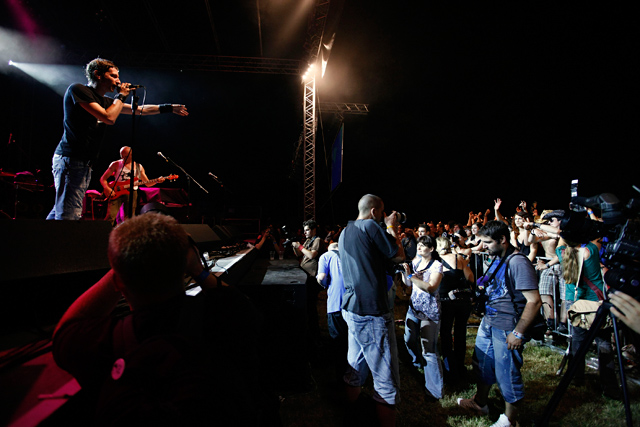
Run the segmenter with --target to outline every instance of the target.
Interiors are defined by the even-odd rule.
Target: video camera
[[[638,215],[640,211],[640,202],[634,199],[629,200],[624,206],[616,196],[610,193],[604,193],[600,195],[587,198],[574,196],[571,200],[570,209],[561,220],[561,236],[566,240],[577,243],[585,243],[603,237],[603,246],[602,262],[609,268],[604,277],[605,282],[615,289],[633,296],[640,296],[640,219]],[[603,222],[591,220],[587,215],[585,211],[587,207],[599,211]]]

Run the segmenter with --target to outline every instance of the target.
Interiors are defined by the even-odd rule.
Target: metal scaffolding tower
[[[315,159],[317,119],[316,110],[315,76],[312,76],[309,80],[304,82],[304,125],[303,129],[304,145],[304,158],[303,162],[304,166],[303,172],[304,176],[304,195],[303,199],[304,213],[304,219],[306,220],[315,218],[316,184],[316,174]]]
[[[313,18],[308,31],[308,40],[307,49],[309,56],[307,62],[310,68],[307,75],[303,77],[304,91],[303,101],[304,123],[303,131],[304,149],[304,182],[303,215],[305,220],[315,218],[316,210],[316,176],[315,172],[317,115],[316,110],[316,74],[318,58],[322,44],[322,40],[329,9],[330,0],[317,0]]]

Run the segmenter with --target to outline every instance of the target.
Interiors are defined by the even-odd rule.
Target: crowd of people
[[[302,232],[288,235],[271,226],[255,241],[260,253],[276,251],[298,258],[307,276],[310,346],[316,338],[318,289],[327,288],[327,321],[337,382],[344,383],[347,401],[354,406],[369,375],[373,376],[375,409],[381,425],[394,425],[400,382],[396,327],[401,320],[404,325],[404,345],[415,368],[423,375],[426,400],[436,402],[444,396],[446,384],[454,384],[467,374],[466,330],[472,307],[483,312],[471,360],[478,391],[471,399],[458,399],[459,406],[474,414],[488,414],[487,399],[492,385],[497,383],[506,407],[495,426],[516,425],[519,405],[524,398],[523,351],[537,314],[543,312],[554,332],[562,334],[566,326],[573,353],[584,343],[587,326],[556,320],[551,313],[562,313],[560,319],[568,319],[574,302],[581,300],[599,301],[607,295],[615,306],[610,311],[629,327],[629,334],[640,332],[640,304],[626,293],[607,291],[597,242],[577,243],[564,240],[559,228],[563,210],[527,213],[524,203],[510,221],[500,213],[501,201],[496,199],[494,216],[470,214],[467,224],[423,222],[414,228],[399,223],[396,211],[387,215],[381,198],[367,194],[358,202],[358,217],[345,226],[319,233],[316,221],[304,222]],[[274,422],[277,405],[266,384],[260,382],[259,363],[249,343],[257,319],[244,315],[246,334],[238,334],[238,321],[228,324],[230,307],[246,306],[243,312],[252,313],[251,302],[212,274],[202,264],[196,247],[174,219],[153,211],[123,222],[113,230],[108,248],[112,270],[69,308],[56,329],[53,348],[56,361],[77,378],[84,388],[99,393],[102,410],[123,404],[127,418],[138,411],[120,400],[110,400],[103,395],[104,380],[117,380],[127,368],[117,363],[130,356],[129,349],[156,337],[179,336],[189,342],[176,348],[206,357],[224,358],[223,366],[234,366],[241,362],[258,368],[249,373],[244,388],[219,372],[208,372],[255,410],[243,414],[255,423]],[[605,396],[620,399],[611,349],[611,330],[604,328],[595,339],[599,362],[599,373]],[[188,394],[190,402],[170,402],[176,412],[161,417],[181,416],[183,410],[193,411],[193,392],[225,401],[212,390],[196,390]],[[183,286],[185,273],[203,287],[199,303],[185,295]],[[197,413],[206,417],[229,417],[229,404],[201,407]],[[115,304],[123,295],[131,305],[131,323],[114,315]],[[409,305],[404,319],[393,318],[397,296],[408,295]],[[203,330],[185,332],[204,318]],[[576,377],[579,382],[584,374],[584,363],[580,364]],[[224,354],[216,353],[217,345],[227,349]],[[541,246],[527,252],[526,246]],[[145,416],[154,410],[145,407]]]
[[[497,384],[505,401],[505,411],[496,425],[516,425],[518,403],[525,397],[520,371],[523,365],[522,351],[525,343],[532,338],[532,327],[541,315],[546,320],[546,336],[556,335],[569,338],[571,354],[575,354],[583,343],[589,325],[572,324],[568,316],[575,302],[581,300],[600,301],[606,299],[608,289],[603,279],[606,268],[602,262],[602,241],[576,243],[563,238],[560,227],[566,211],[558,209],[539,212],[534,204],[530,209],[523,200],[509,216],[501,212],[502,200],[494,199],[494,209],[479,213],[469,212],[467,223],[425,221],[414,227],[394,222],[395,215],[380,215],[380,199],[369,195],[360,200],[358,220],[325,231],[324,244],[315,255],[321,259],[317,281],[328,290],[327,314],[331,338],[340,342],[334,355],[336,367],[348,366],[344,379],[356,400],[363,379],[371,372],[381,421],[394,412],[384,410],[398,402],[397,389],[399,380],[394,360],[395,332],[387,324],[397,295],[411,295],[404,323],[404,342],[412,363],[423,375],[427,400],[436,401],[443,397],[444,385],[455,385],[465,378],[466,334],[468,321],[474,307],[482,316],[472,360],[478,388],[473,399],[459,399],[460,406],[478,414],[487,413],[486,401],[492,384]],[[603,328],[595,338],[598,356],[600,384],[605,397],[621,400],[621,392],[616,378],[611,341],[611,328]],[[634,299],[613,290],[608,293],[612,302],[625,305],[626,312],[619,318],[630,326],[627,335],[630,342],[635,340],[633,333],[636,309],[626,304]],[[386,336],[372,336],[378,342],[387,342],[390,349],[387,356],[384,348],[371,349],[358,338],[368,321],[380,333],[386,330]],[[584,360],[578,362],[576,383],[580,384],[584,377]],[[388,358],[384,371],[380,369],[381,361],[370,354],[378,354]],[[321,254],[328,244],[332,253]],[[595,220],[599,220],[591,210],[588,215]],[[388,234],[386,242],[381,236],[385,230]],[[345,272],[342,261],[350,263]]]
[[[604,281],[600,242],[574,242],[563,237],[560,221],[566,214],[560,209],[538,212],[538,206],[521,202],[510,217],[501,213],[502,200],[494,199],[494,208],[479,213],[469,212],[467,223],[425,221],[413,228],[401,223],[398,212],[386,212],[381,198],[368,193],[357,202],[358,216],[343,227],[328,228],[323,234],[314,220],[304,222],[303,233],[282,233],[270,226],[255,242],[259,251],[294,255],[307,275],[308,344],[313,347],[319,336],[317,300],[321,287],[328,288],[327,314],[330,337],[335,340],[333,359],[338,380],[344,383],[348,403],[354,405],[370,373],[373,379],[375,408],[381,426],[395,425],[400,381],[394,305],[397,294],[410,295],[404,326],[404,344],[415,368],[424,375],[425,394],[430,402],[442,399],[446,383],[455,383],[465,372],[467,322],[474,306],[483,313],[471,359],[478,387],[474,398],[458,400],[459,406],[475,414],[488,414],[487,400],[491,387],[496,383],[505,401],[505,411],[493,426],[509,426],[517,424],[518,409],[524,397],[523,350],[542,307],[550,330],[570,336],[572,353],[585,343],[588,324],[570,317],[578,302],[611,300],[611,313],[629,327],[628,331],[640,333],[640,302],[621,292],[611,292]],[[196,246],[175,219],[153,211],[121,222],[110,235],[108,254],[112,269],[72,304],[54,331],[53,352],[57,364],[75,376],[86,392],[95,394],[97,413],[104,425],[143,423],[200,425],[216,420],[226,425],[277,425],[277,401],[265,383],[254,339],[261,328],[250,300],[209,272],[202,262]],[[84,197],[105,126],[114,124],[120,113],[130,113],[131,105],[124,102],[133,88],[120,82],[118,69],[112,62],[98,58],[87,65],[88,85],[72,84],[64,96],[64,134],[54,154],[52,167],[57,197],[48,219],[79,219]],[[596,337],[600,379],[606,397],[621,398],[613,363],[610,328],[603,328]],[[111,196],[114,188],[105,180],[131,165],[131,149],[123,146],[122,159],[112,164],[100,180],[106,193]],[[172,113],[187,117],[185,105],[165,104],[136,109],[135,114]],[[203,292],[193,298],[184,293],[185,274],[201,286]],[[132,313],[124,318],[113,312],[122,297],[127,300]],[[108,217],[112,222],[122,202],[113,203]],[[143,167],[134,163],[138,178],[147,181]],[[581,361],[576,379],[583,378],[585,361]],[[114,99],[104,94],[117,91]]]

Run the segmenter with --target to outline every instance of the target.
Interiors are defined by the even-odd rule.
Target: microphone
[[[212,173],[210,172],[207,174],[209,175],[218,183],[222,186],[223,185],[222,182],[218,179],[219,178]]]
[[[157,152],[157,155],[161,157],[167,162],[169,162],[169,161],[161,152]]]
[[[135,85],[131,84],[130,86],[129,84],[129,89],[132,90],[138,89],[139,88],[143,88],[146,86],[140,85]],[[116,86],[119,88],[122,86],[120,85]]]

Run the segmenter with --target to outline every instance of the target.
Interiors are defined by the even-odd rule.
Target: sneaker
[[[564,334],[564,335],[568,334],[568,329],[566,324],[563,323],[559,325],[557,330],[560,334]]]
[[[511,425],[510,421],[506,415],[505,414],[501,414],[499,418],[491,427],[511,427]]]
[[[458,398],[457,402],[460,407],[476,413],[479,415],[487,415],[489,412],[488,404],[482,407],[477,404],[475,400],[475,394],[474,397],[470,399],[466,399]]]

